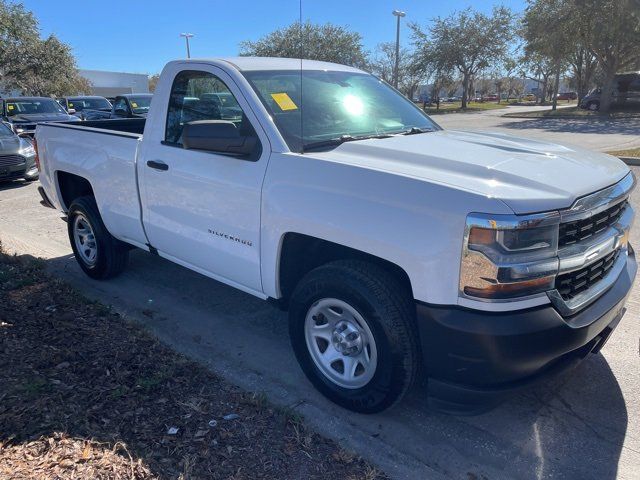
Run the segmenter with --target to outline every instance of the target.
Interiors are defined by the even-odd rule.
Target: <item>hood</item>
[[[16,115],[9,117],[9,121],[13,123],[33,123],[53,121],[76,121],[79,119],[74,116],[62,113],[47,113],[43,114],[22,114]]]
[[[617,158],[601,153],[550,143],[521,138],[499,133],[484,133],[456,131],[438,131],[430,133],[348,142],[330,151],[309,153],[318,158],[411,177],[478,193],[501,200],[517,214],[530,213],[569,208],[577,198],[594,192],[617,182],[629,173],[629,168]]]
[[[0,155],[4,155],[17,154],[20,149],[27,146],[26,142],[19,137],[15,135],[5,136],[0,137]]]

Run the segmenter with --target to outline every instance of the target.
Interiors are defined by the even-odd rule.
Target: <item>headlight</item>
[[[463,296],[493,300],[503,300],[526,296],[552,289],[558,269],[558,259],[557,255],[560,215],[555,213],[526,216],[472,214],[467,217],[460,275],[460,291]]]
[[[21,148],[18,153],[23,156],[29,157],[34,156],[35,156],[35,150],[33,146],[32,145],[28,145],[28,146]]]

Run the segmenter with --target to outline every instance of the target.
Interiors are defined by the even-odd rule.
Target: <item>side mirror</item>
[[[257,136],[242,136],[233,122],[218,120],[203,120],[190,122],[184,125],[182,136],[182,144],[185,149],[192,149],[247,156],[254,152],[258,141]]]

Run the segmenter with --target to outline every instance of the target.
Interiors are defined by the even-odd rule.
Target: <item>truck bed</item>
[[[146,121],[146,118],[128,118],[124,119],[110,119],[94,120],[79,122],[59,122],[46,124],[50,126],[70,126],[76,128],[83,128],[83,127],[95,129],[106,130],[112,132],[128,133],[132,134],[141,135],[143,134]]]
[[[88,127],[120,132],[137,134],[142,135],[145,127],[146,119],[144,118],[130,118],[125,119],[110,119],[98,120],[84,121],[80,126]]]
[[[65,200],[57,195],[56,180],[63,176],[74,175],[89,180],[105,225],[112,235],[124,241],[137,245],[144,244],[145,238],[141,225],[136,170],[137,152],[144,128],[145,119],[110,119],[68,123],[47,123],[38,125],[36,135],[41,163],[40,180],[46,191],[52,192],[50,199],[64,212],[69,206]]]

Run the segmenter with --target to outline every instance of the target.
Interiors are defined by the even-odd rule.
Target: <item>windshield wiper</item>
[[[432,132],[435,130],[428,128],[411,127],[410,129],[400,132],[397,134],[404,135],[409,135],[425,133]]]
[[[393,136],[389,134],[373,134],[371,135],[356,136],[348,135],[343,135],[339,137],[321,141],[308,143],[303,145],[303,150],[305,151],[314,149],[327,147],[338,146],[345,142],[362,140],[388,138]]]

